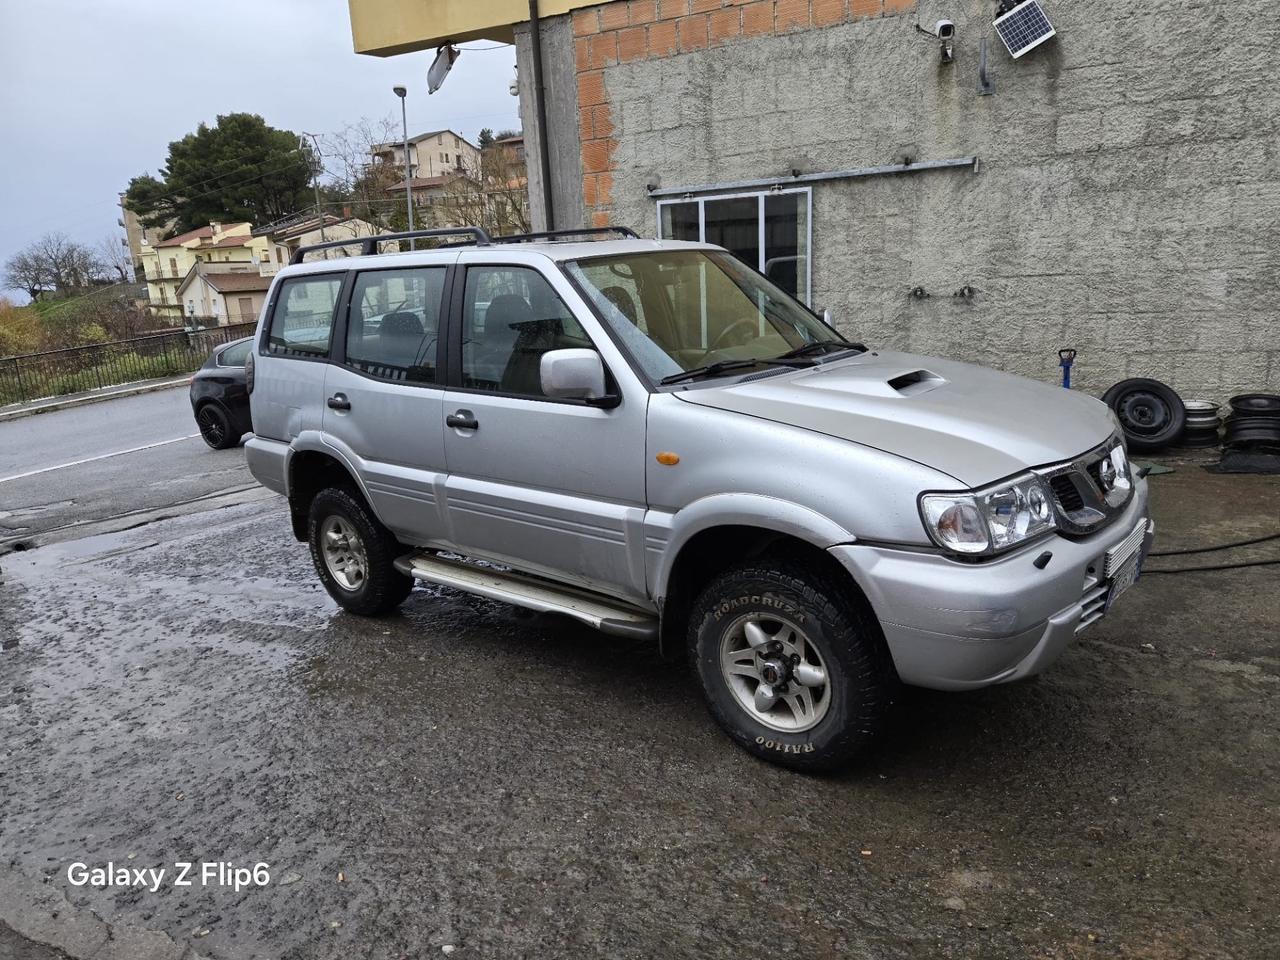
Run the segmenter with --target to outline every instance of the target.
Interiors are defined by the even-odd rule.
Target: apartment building
[[[273,263],[273,247],[268,239],[253,235],[251,223],[215,223],[141,247],[139,259],[143,272],[136,279],[146,282],[150,308],[154,314],[175,324],[196,315],[195,304],[186,302],[179,292],[188,276],[200,268],[208,272],[258,274]]]
[[[413,179],[433,179],[452,176],[460,172],[475,174],[480,165],[480,149],[452,130],[435,130],[410,138],[408,142],[410,173]],[[371,152],[375,162],[393,165],[397,171],[402,171],[404,166],[404,144],[400,142],[375,145]]]

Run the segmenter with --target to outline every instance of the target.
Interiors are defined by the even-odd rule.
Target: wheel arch
[[[335,452],[305,447],[292,451],[287,464],[287,488],[293,534],[298,541],[303,542],[307,539],[307,522],[312,501],[321,490],[334,486],[346,487],[362,499],[366,507],[377,518],[371,502],[359,480],[357,471]]]
[[[860,587],[827,548],[856,539],[848,531],[814,511],[773,498],[740,495],[728,497],[713,510],[695,504],[686,509],[697,512],[687,517],[682,510],[655,574],[654,596],[658,598],[662,621],[660,639],[663,655],[677,655],[685,651],[688,614],[695,599],[716,575],[743,560],[768,556],[802,561],[817,568],[849,589],[862,602],[868,602]]]

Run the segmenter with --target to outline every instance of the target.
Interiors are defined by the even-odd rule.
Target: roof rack
[[[553,239],[574,236],[587,236],[617,234],[629,239],[639,239],[638,234],[629,227],[621,226],[608,226],[576,229],[566,229],[497,236],[492,238],[493,243],[508,243],[531,242],[544,239]]]
[[[466,236],[471,239],[447,245],[452,246],[472,245],[485,246],[497,243],[518,243],[581,236],[593,236],[616,234],[628,239],[639,239],[638,234],[632,229],[622,226],[579,228],[507,235],[492,237],[483,229],[476,227],[459,227],[412,231],[324,242],[299,247],[290,257],[290,264],[301,263],[306,254],[317,250],[358,246],[362,257],[377,254],[379,244],[385,242],[421,238]]]
[[[290,259],[290,264],[300,264],[307,253],[323,249],[360,246],[360,256],[368,256],[377,253],[379,244],[392,241],[425,238],[467,235],[471,237],[470,243],[479,246],[488,246],[491,242],[491,238],[483,229],[476,227],[458,227],[411,231],[331,241],[303,246],[294,251]]]

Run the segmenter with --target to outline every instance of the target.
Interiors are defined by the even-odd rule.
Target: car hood
[[[967,363],[894,352],[877,352],[753,381],[749,379],[721,387],[697,387],[675,393],[682,400],[807,429],[905,457],[948,474],[968,487],[978,487],[1033,467],[1066,460],[1106,441],[1116,431],[1106,405],[1087,395]]]

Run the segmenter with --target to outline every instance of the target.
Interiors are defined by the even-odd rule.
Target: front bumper
[[[1110,585],[1105,568],[1107,552],[1132,537],[1141,539],[1140,552],[1144,560],[1154,537],[1154,524],[1149,520],[1147,483],[1139,480],[1131,504],[1106,529],[1086,538],[1051,537],[993,561],[966,564],[935,553],[857,544],[829,548],[863,590],[879,618],[899,676],[904,683],[946,690],[972,689],[1034,675],[1051,665],[1079,631],[1103,616]],[[1042,570],[1033,562],[1047,551],[1053,556]]]

